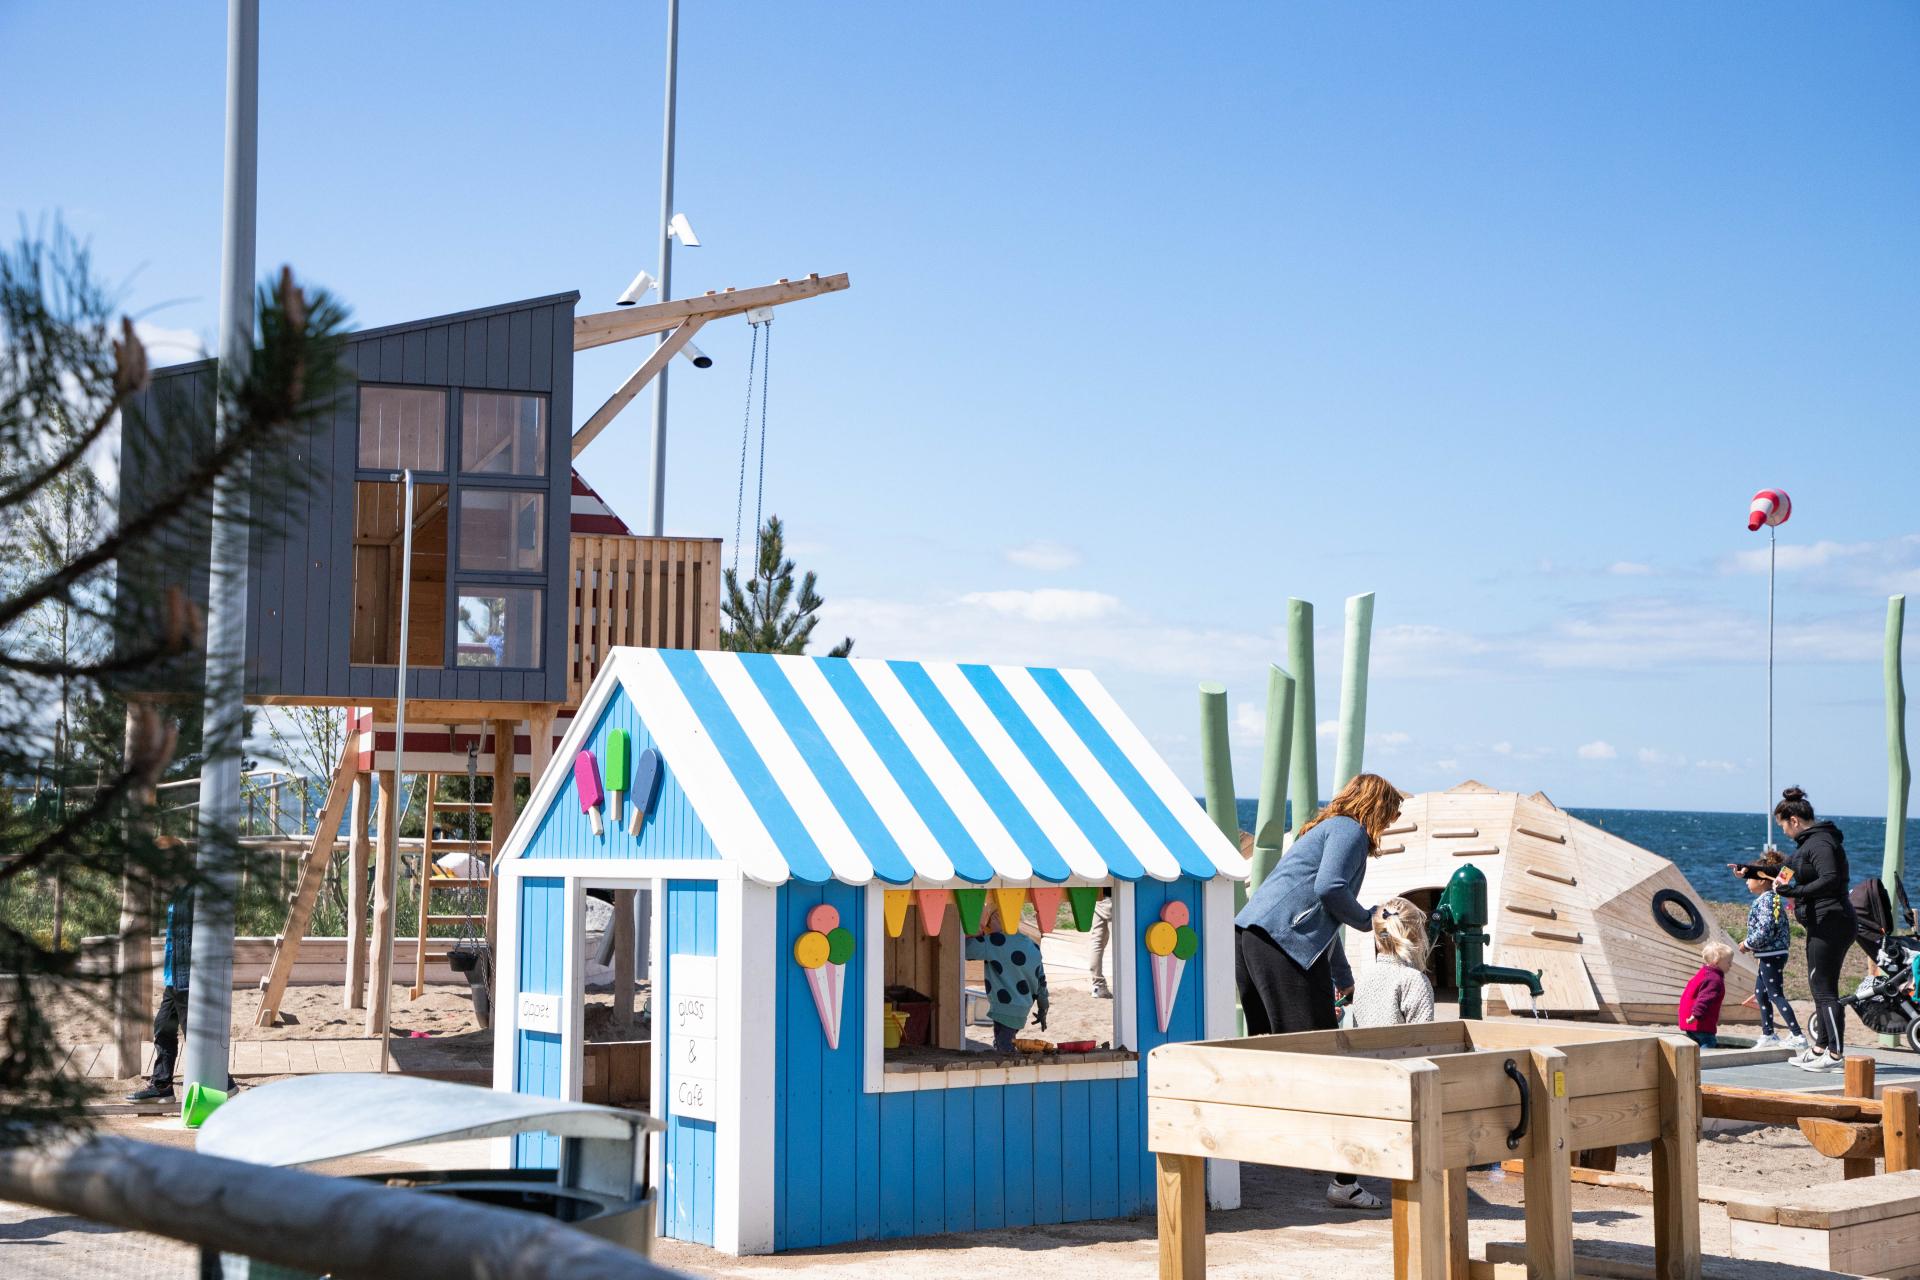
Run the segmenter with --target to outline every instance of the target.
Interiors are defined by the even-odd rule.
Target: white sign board
[[[718,1119],[717,1074],[717,1040],[721,1019],[718,1004],[717,957],[674,954],[669,959],[669,984],[667,1011],[668,1092],[670,1113],[681,1117],[713,1121]]]
[[[517,1025],[521,1031],[561,1034],[561,999],[557,994],[523,992],[518,995]]]

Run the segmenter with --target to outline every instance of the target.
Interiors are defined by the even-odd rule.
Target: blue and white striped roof
[[[622,648],[603,667],[574,724],[586,728],[615,680],[626,692],[719,851],[754,881],[945,884],[1226,876],[1245,879],[1248,865],[1097,680],[1088,671]]]

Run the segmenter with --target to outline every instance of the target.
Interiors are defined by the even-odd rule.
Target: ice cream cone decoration
[[[1059,905],[1063,895],[1062,888],[1051,886],[1034,886],[1029,891],[1036,913],[1040,930],[1043,934],[1050,933],[1056,924]]]
[[[1148,955],[1156,1007],[1158,1031],[1166,1033],[1177,1000],[1186,963],[1197,953],[1199,942],[1198,934],[1189,924],[1189,911],[1185,904],[1175,900],[1164,906],[1159,920],[1148,926],[1144,940]]]
[[[621,822],[630,774],[630,735],[626,730],[614,729],[608,732],[605,744],[604,784],[609,798],[609,810],[612,822],[617,828]]]
[[[855,951],[855,939],[851,932],[840,926],[838,909],[823,903],[812,908],[807,915],[808,930],[796,939],[793,951],[794,959],[804,970],[829,1049],[838,1049],[844,1001],[845,970]]]
[[[574,774],[579,802],[583,812],[589,816],[593,832],[596,837],[604,835],[604,827],[599,808],[603,798],[601,784],[596,760],[590,750],[582,750],[577,753],[574,763]]]

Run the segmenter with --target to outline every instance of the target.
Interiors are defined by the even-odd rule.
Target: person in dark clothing
[[[1353,984],[1350,969],[1344,963],[1341,927],[1371,932],[1374,913],[1356,898],[1382,832],[1398,818],[1402,794],[1379,775],[1359,774],[1310,821],[1304,825],[1282,859],[1252,893],[1236,919],[1236,980],[1250,1036],[1335,1028],[1336,967],[1348,988]],[[1336,1175],[1326,1195],[1338,1207],[1379,1209],[1381,1198],[1359,1186],[1353,1175]],[[1338,967],[1329,955],[1342,956]]]
[[[1877,961],[1880,948],[1886,936],[1895,930],[1895,918],[1892,904],[1882,878],[1870,877],[1856,884],[1849,895],[1856,921],[1855,942],[1867,957],[1870,971],[1877,976],[1880,972]],[[1897,881],[1901,917],[1907,930],[1912,931],[1915,925],[1915,913],[1909,902],[1903,881]]]
[[[163,959],[163,991],[154,1017],[153,1030],[154,1056],[148,1085],[128,1095],[126,1100],[134,1102],[171,1101],[174,1096],[173,1079],[179,1036],[187,1011],[192,925],[192,890],[190,886],[178,890],[168,903]]]
[[[1856,917],[1848,896],[1849,868],[1841,831],[1831,821],[1818,820],[1803,789],[1788,787],[1774,810],[1774,818],[1798,846],[1775,877],[1775,891],[1792,902],[1795,918],[1805,928],[1809,983],[1816,1010],[1808,1029],[1813,1043],[1790,1062],[1801,1069],[1818,1072],[1842,1070],[1844,1046],[1844,1009],[1838,1002],[1838,978],[1844,958],[1854,941]]]

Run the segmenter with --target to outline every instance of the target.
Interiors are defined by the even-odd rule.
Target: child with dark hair
[[[1013,1054],[1016,1033],[1026,1024],[1030,1011],[1037,1026],[1046,1030],[1050,1001],[1039,942],[1018,931],[1020,921],[994,920],[983,936],[969,937],[964,948],[967,960],[982,960],[996,1052]]]
[[[1783,899],[1774,889],[1773,874],[1784,862],[1777,852],[1770,852],[1762,862],[1746,868],[1753,873],[1745,878],[1748,889],[1755,896],[1747,917],[1745,937],[1739,947],[1757,960],[1755,994],[1762,1032],[1756,1047],[1772,1047],[1779,1045],[1802,1050],[1807,1047],[1794,1010],[1784,994],[1783,975],[1791,944],[1790,919]],[[1774,1014],[1777,1010],[1789,1034],[1776,1037]]]

